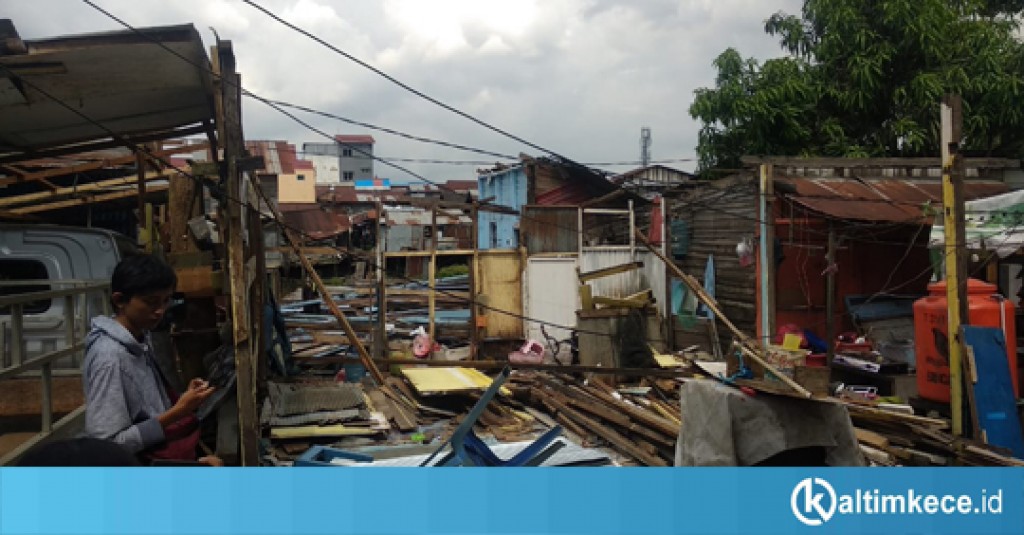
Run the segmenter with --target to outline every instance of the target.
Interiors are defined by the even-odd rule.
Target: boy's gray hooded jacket
[[[115,441],[134,453],[147,449],[164,441],[164,430],[156,418],[171,407],[171,402],[157,370],[148,333],[143,342],[139,342],[126,328],[112,318],[103,316],[92,319],[90,332],[86,340],[86,354],[83,364],[83,379],[86,403],[86,436]]]

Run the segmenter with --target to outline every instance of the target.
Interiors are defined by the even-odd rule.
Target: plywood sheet
[[[412,385],[416,392],[422,395],[447,394],[469,392],[486,389],[492,382],[492,378],[475,369],[455,367],[438,367],[436,368],[404,368],[402,372]],[[503,386],[500,391],[508,396],[511,392]]]
[[[486,304],[479,312],[485,319],[484,338],[523,338],[522,258],[517,251],[482,251],[478,254],[476,275],[478,298],[479,302]]]

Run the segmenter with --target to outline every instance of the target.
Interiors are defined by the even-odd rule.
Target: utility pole
[[[651,127],[641,127],[640,146],[640,157],[641,167],[648,167],[651,158],[650,153],[650,148],[652,144]]]
[[[947,322],[952,430],[954,435],[962,437],[964,409],[963,405],[965,366],[961,325],[969,322],[967,296],[967,274],[963,188],[963,167],[959,151],[962,129],[962,99],[956,95],[946,95],[941,105],[941,145],[945,247],[944,254],[947,289]],[[968,387],[968,396],[973,399],[973,390]]]

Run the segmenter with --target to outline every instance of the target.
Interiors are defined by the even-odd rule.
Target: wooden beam
[[[251,288],[249,283],[243,224],[246,214],[239,200],[245,198],[243,194],[244,183],[242,174],[237,167],[237,160],[244,156],[241,116],[240,91],[240,77],[235,71],[235,59],[229,42],[219,41],[217,47],[220,85],[219,90],[223,102],[222,115],[218,117],[224,133],[224,158],[227,164],[226,188],[229,201],[221,206],[224,216],[230,287],[231,313],[236,373],[236,399],[238,407],[239,457],[242,466],[259,466],[259,420],[256,379],[257,367],[254,360],[263,356],[253,354],[253,344],[251,338],[259,335],[259,330],[253,331],[254,322],[250,313]]]
[[[742,156],[741,164],[753,166],[764,164],[771,164],[781,167],[828,168],[886,168],[890,167],[905,168],[941,168],[944,164],[940,158],[928,157],[898,158],[852,158],[832,157],[810,158],[779,156]],[[1021,160],[1001,158],[965,158],[965,168],[994,169],[1008,169],[1019,168]]]
[[[154,141],[184,137],[204,132],[203,125],[193,125],[156,132],[130,136],[118,136],[114,139],[103,139],[91,142],[5,155],[0,157],[0,164],[25,161],[38,158],[53,157],[71,154],[75,154],[118,147],[122,147]]]
[[[76,206],[92,204],[109,201],[133,197],[137,195],[137,190],[132,189],[124,191],[106,194],[102,194],[78,199],[71,199],[52,203],[12,209],[7,212],[19,215],[23,215],[55,210]],[[149,193],[156,193],[165,191],[170,187],[166,184],[159,184],[150,186]]]
[[[40,192],[0,198],[0,207],[4,207],[30,203],[36,203],[65,195],[70,195],[103,190],[113,186],[134,186],[138,178],[134,176],[123,177],[82,184],[74,187],[63,187],[47,192]],[[178,173],[172,169],[159,172],[148,173],[145,178],[148,181],[166,178]]]
[[[437,239],[437,206],[436,204],[431,207],[431,230],[430,247],[431,256],[428,271],[428,280],[431,291],[428,297],[428,332],[431,343],[435,340],[435,331],[436,291],[433,289],[436,287]]]
[[[403,365],[413,365],[421,367],[449,367],[454,366],[484,370],[501,369],[507,366],[516,369],[540,370],[565,373],[588,373],[640,377],[679,378],[692,376],[691,371],[684,369],[638,368],[622,368],[598,366],[574,365],[511,363],[507,361],[481,360],[446,361],[438,360],[425,360],[409,358],[389,358],[379,361],[382,366]],[[314,364],[350,364],[363,362],[359,357],[336,356],[318,357],[307,357],[295,356],[296,361]]]
[[[395,258],[430,257],[434,255],[441,256],[465,256],[470,257],[474,255],[473,250],[463,249],[457,250],[440,250],[433,252],[429,251],[412,251],[390,252],[383,253],[386,259]]]
[[[594,296],[592,299],[592,303],[596,305],[601,305],[614,308],[645,308],[649,303],[649,299],[638,299],[614,298],[599,296]]]
[[[581,283],[596,279],[618,274],[629,272],[643,267],[643,262],[638,261],[622,265],[599,269],[587,272],[578,272],[578,278]]]

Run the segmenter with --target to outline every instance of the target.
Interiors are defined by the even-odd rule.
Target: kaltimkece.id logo
[[[827,522],[837,514],[846,515],[970,515],[1001,514],[1003,509],[1002,488],[991,494],[984,488],[974,495],[964,494],[957,495],[920,493],[912,488],[901,494],[880,493],[878,489],[857,489],[852,493],[841,494],[826,480],[816,477],[803,479],[797,483],[792,492],[790,502],[793,513],[797,520],[808,526],[819,526]]]

